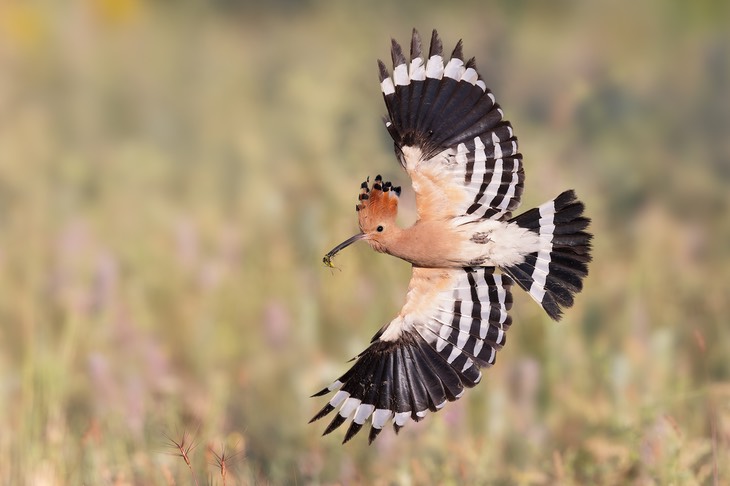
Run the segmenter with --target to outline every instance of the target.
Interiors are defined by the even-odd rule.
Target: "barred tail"
[[[551,318],[558,321],[561,317],[563,308],[571,307],[574,302],[574,294],[582,290],[582,280],[588,273],[587,263],[591,261],[591,234],[585,231],[591,220],[583,216],[584,204],[577,200],[574,192],[570,190],[562,193],[555,199],[511,219],[510,221],[539,234],[546,243],[541,250],[527,255],[524,262],[504,269],[509,275],[541,305]]]

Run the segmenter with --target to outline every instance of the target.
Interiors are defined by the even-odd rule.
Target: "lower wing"
[[[497,350],[505,344],[505,332],[512,322],[508,312],[512,304],[511,288],[513,281],[509,276],[496,273],[492,267],[472,269],[436,269],[414,268],[406,303],[398,316],[375,335],[369,347],[359,355],[353,367],[333,383],[313,396],[336,392],[310,423],[338,410],[323,434],[328,434],[351,418],[343,443],[352,438],[367,422],[371,423],[369,442],[373,441],[391,419],[396,432],[409,420],[419,421],[430,411],[435,412],[462,396],[466,388],[474,387],[481,379],[481,368],[494,364]]]

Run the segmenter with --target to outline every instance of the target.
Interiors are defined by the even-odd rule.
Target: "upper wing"
[[[329,433],[352,417],[344,441],[350,440],[369,419],[372,424],[369,436],[370,443],[392,418],[396,433],[409,419],[420,420],[430,411],[438,411],[449,401],[457,400],[467,387],[474,387],[481,379],[481,367],[495,363],[496,351],[505,344],[505,332],[512,322],[507,312],[512,306],[511,286],[513,282],[509,276],[494,273],[494,268],[484,267],[476,269],[436,269],[414,268],[405,305],[398,316],[375,335],[370,346],[358,356],[353,367],[332,384],[315,395],[320,396],[333,391],[338,391],[312,420],[316,420],[339,408],[338,412],[325,431]]]
[[[504,219],[519,205],[524,183],[524,174],[516,138],[509,122],[503,120],[503,112],[476,70],[474,58],[464,63],[461,40],[456,46],[449,61],[444,65],[442,44],[435,30],[432,35],[428,62],[422,58],[420,36],[414,28],[411,46],[411,59],[408,65],[399,43],[392,41],[393,77],[379,60],[381,86],[388,112],[386,126],[394,141],[397,157],[412,179],[420,219],[448,219],[463,216],[473,219]]]

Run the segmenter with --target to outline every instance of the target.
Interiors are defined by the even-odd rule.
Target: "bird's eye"
[[[382,232],[384,229],[382,225],[381,225],[376,228],[377,232]]]

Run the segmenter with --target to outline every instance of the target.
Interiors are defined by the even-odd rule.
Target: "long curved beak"
[[[356,242],[364,238],[365,234],[361,232],[351,237],[339,244],[324,256],[323,261],[328,267],[334,267],[331,261],[334,256],[343,249]]]

